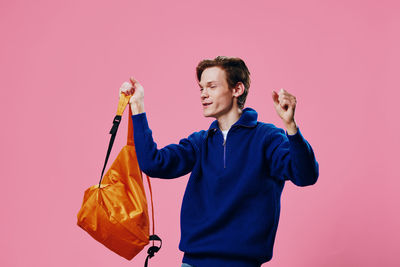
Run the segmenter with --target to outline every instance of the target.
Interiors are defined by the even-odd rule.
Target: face
[[[228,84],[226,79],[226,75],[224,70],[218,67],[211,67],[205,69],[202,73],[200,82],[199,83],[201,95],[201,99],[203,110],[203,115],[206,117],[213,117],[218,119],[222,115],[227,113],[233,108],[234,100],[235,102],[232,90],[229,89]]]

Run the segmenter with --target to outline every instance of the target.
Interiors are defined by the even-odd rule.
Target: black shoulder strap
[[[113,125],[110,131],[111,137],[109,143],[108,149],[105,160],[104,166],[102,170],[101,177],[99,183],[99,187],[100,189],[101,182],[103,177],[104,171],[106,167],[111,150],[114,142],[119,125],[122,117],[120,115],[116,115],[113,121]]]

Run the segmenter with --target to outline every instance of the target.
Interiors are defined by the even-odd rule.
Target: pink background
[[[399,98],[400,26],[399,5],[394,1],[247,1],[147,1],[0,1],[1,56],[1,165],[2,175],[0,245],[0,266],[143,266],[147,247],[132,261],[128,261],[105,248],[76,225],[76,216],[82,202],[84,190],[98,182],[109,139],[109,130],[116,111],[119,86],[132,75],[145,87],[145,107],[153,134],[159,148],[188,136],[192,132],[207,128],[212,121],[203,117],[199,92],[195,79],[195,67],[200,60],[220,55],[241,57],[250,68],[252,83],[246,105],[259,111],[259,120],[284,127],[273,107],[271,92],[284,88],[297,97],[296,120],[303,134],[313,147],[320,166],[320,177],[316,185],[302,188],[288,182],[282,196],[282,210],[272,261],[262,266],[400,266],[399,245],[400,235],[398,155],[399,147]],[[156,217],[156,233],[163,238],[163,248],[150,262],[150,266],[180,266],[183,254],[178,248],[180,236],[179,219],[182,198],[189,175],[173,180],[152,179]],[[113,160],[126,139],[127,109],[111,156]]]

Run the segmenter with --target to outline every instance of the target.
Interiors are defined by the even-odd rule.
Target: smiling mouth
[[[211,103],[204,103],[203,105],[204,107],[207,106],[211,105]]]

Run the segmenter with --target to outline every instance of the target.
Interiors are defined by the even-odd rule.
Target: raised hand
[[[294,119],[295,110],[297,102],[296,97],[292,95],[282,88],[279,92],[279,94],[272,90],[272,97],[275,109],[277,113],[283,121],[287,129],[289,134],[293,134],[297,132],[297,126]]]
[[[124,94],[128,95],[132,95],[129,102],[133,114],[136,114],[144,112],[144,89],[142,85],[132,77],[130,77],[130,81],[128,82],[124,82],[121,86],[119,90],[119,94],[123,93]]]

